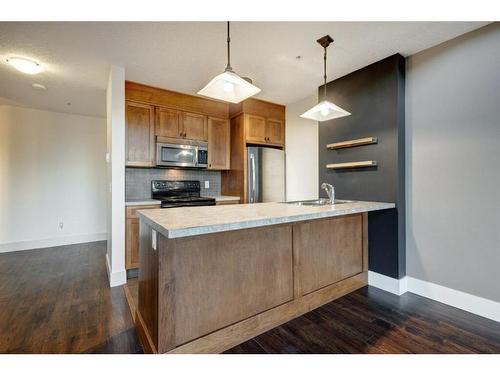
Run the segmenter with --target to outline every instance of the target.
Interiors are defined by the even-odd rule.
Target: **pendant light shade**
[[[231,71],[226,70],[214,78],[202,89],[197,94],[213,98],[224,101],[234,103],[238,103],[260,92],[261,90],[238,75]]]
[[[324,49],[324,96],[323,100],[300,116],[307,119],[318,121],[320,122],[351,115],[351,113],[338,106],[327,99],[326,89],[327,79],[326,69],[327,53],[327,48],[334,40],[328,35],[327,35],[317,40],[317,41]]]
[[[320,122],[342,117],[351,115],[352,114],[333,103],[325,99],[301,115],[300,117],[313,120]]]
[[[227,49],[228,59],[225,71],[215,77],[203,88],[197,94],[204,96],[232,103],[238,103],[260,92],[261,89],[252,84],[250,80],[244,79],[234,72],[230,64],[230,35],[229,22],[227,22]]]

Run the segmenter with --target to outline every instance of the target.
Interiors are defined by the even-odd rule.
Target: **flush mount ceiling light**
[[[333,119],[351,115],[351,113],[345,110],[333,103],[327,100],[327,76],[326,72],[327,52],[327,48],[334,40],[328,35],[327,35],[317,40],[317,41],[324,49],[324,96],[323,100],[300,116],[301,117],[321,122]]]
[[[224,72],[215,77],[202,89],[197,93],[200,95],[232,103],[238,103],[260,92],[261,89],[253,85],[250,79],[241,77],[233,71],[230,62],[230,23],[227,21],[227,64]]]
[[[47,87],[45,85],[37,83],[33,83],[31,86],[35,89],[37,90],[46,91],[47,89]]]
[[[11,57],[6,59],[7,63],[8,63],[18,70],[26,74],[31,74],[29,75],[37,74],[43,71],[44,70],[42,66],[37,62],[25,58],[15,57]]]

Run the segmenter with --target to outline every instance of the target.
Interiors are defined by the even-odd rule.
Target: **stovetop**
[[[152,198],[155,199],[161,200],[161,207],[164,208],[188,206],[215,205],[215,199],[213,198],[204,197],[200,196],[200,181],[182,181],[160,180],[152,180]]]

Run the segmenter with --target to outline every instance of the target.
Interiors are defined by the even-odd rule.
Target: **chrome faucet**
[[[335,187],[328,183],[326,183],[325,182],[321,184],[321,188],[325,190],[328,196],[330,203],[331,204],[333,205],[335,201]]]

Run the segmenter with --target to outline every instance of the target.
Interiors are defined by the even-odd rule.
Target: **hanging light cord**
[[[327,75],[326,71],[327,53],[327,47],[324,47],[324,84],[324,98],[326,101],[327,97]]]
[[[227,25],[227,65],[225,70],[228,71],[232,71],[232,68],[230,64],[230,23],[228,20]]]

